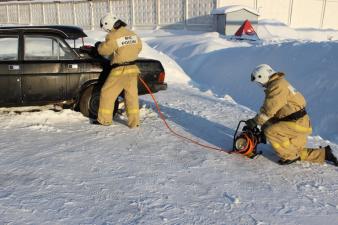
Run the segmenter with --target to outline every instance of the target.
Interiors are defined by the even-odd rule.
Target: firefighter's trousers
[[[312,131],[308,115],[296,121],[281,121],[274,124],[268,127],[264,131],[264,133],[268,141],[269,141],[279,157],[284,160],[292,160],[300,157],[302,161],[307,161],[319,163],[323,163],[325,159],[325,149],[321,148],[311,149],[305,147],[308,136]]]
[[[110,73],[101,90],[99,111],[98,112],[98,122],[103,125],[111,125],[113,116],[114,106],[115,101],[120,93],[124,90],[125,103],[126,107],[126,111],[128,118],[128,125],[130,128],[139,127],[139,111],[138,88],[138,77],[139,71],[136,66],[124,66],[113,69]]]

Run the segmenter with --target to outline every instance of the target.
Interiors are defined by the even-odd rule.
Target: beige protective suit
[[[98,122],[103,125],[112,125],[112,116],[114,109],[114,102],[123,89],[125,93],[126,110],[128,118],[128,127],[133,128],[139,126],[139,111],[138,90],[137,86],[138,82],[138,76],[140,72],[139,68],[135,65],[118,66],[112,69],[101,90],[99,111],[98,114]],[[121,64],[131,62],[136,60],[142,48],[142,43],[139,37],[135,33],[124,27],[122,27],[117,30],[113,30],[107,34],[105,42],[103,42],[99,45],[98,50],[99,54],[105,56],[111,56],[111,64]]]
[[[256,115],[255,120],[257,124],[265,126],[264,133],[267,139],[281,159],[286,160],[293,160],[299,157],[303,160],[312,162],[323,163],[325,159],[325,149],[323,148],[313,149],[305,148],[307,137],[312,131],[310,120],[308,114],[294,121],[277,121],[306,107],[306,102],[302,94],[289,84],[289,82],[284,79],[284,73],[275,73],[270,78],[268,82],[265,86],[265,98],[264,103],[260,110],[260,112]]]

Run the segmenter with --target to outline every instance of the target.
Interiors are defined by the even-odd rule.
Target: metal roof
[[[212,15],[225,14],[226,14],[237,11],[241,10],[245,10],[254,14],[258,16],[259,16],[259,12],[256,10],[247,6],[237,5],[230,5],[228,6],[222,7],[213,9],[211,12]]]

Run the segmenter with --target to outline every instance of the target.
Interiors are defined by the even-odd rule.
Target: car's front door
[[[0,39],[0,105],[15,105],[21,102],[21,87],[20,74],[22,70],[21,65],[19,62],[18,54],[19,44],[19,35],[2,36],[1,34]]]
[[[69,69],[74,70],[78,69],[76,64],[72,63],[72,59],[74,59],[74,53],[70,50],[68,45],[60,38],[54,36],[42,35],[35,35],[32,34],[24,36],[24,56],[22,80],[22,89],[23,101],[27,104],[35,102],[53,102],[63,100],[67,97],[67,82]]]

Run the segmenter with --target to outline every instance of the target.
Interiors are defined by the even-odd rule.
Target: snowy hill
[[[140,129],[130,130],[124,123],[125,118],[122,114],[111,127],[94,126],[79,113],[69,110],[56,110],[49,106],[41,107],[0,108],[0,224],[198,224],[296,225],[338,224],[338,168],[327,164],[323,165],[296,163],[289,166],[280,166],[275,163],[277,159],[269,145],[260,145],[263,155],[253,160],[203,148],[180,140],[170,134],[157,115],[154,104],[149,96],[141,96],[141,121]],[[317,136],[309,137],[309,146],[314,146],[330,144],[338,155],[337,136],[337,109],[335,105],[337,81],[336,74],[337,42],[286,38],[282,35],[269,35],[269,27],[265,26],[265,38],[259,43],[230,41],[214,33],[205,33],[182,31],[139,31],[145,43],[142,55],[161,60],[166,70],[169,89],[156,95],[162,110],[173,129],[184,135],[210,145],[230,149],[234,130],[239,120],[252,117],[263,99],[262,89],[249,81],[250,72],[255,65],[264,62],[272,64],[276,69],[284,71],[291,82],[304,93],[309,102],[308,106]],[[88,32],[90,37],[86,40],[89,44],[104,38],[104,32]],[[304,35],[303,31],[292,30],[295,34]],[[316,33],[316,38],[325,38]]]
[[[337,96],[338,79],[336,79],[338,72],[337,60],[338,56],[338,42],[326,40],[327,34],[318,32],[314,36],[314,40],[309,40],[314,31],[310,32],[306,39],[284,39],[289,32],[291,37],[300,36],[305,36],[305,31],[298,32],[289,28],[281,26],[281,33],[279,37],[277,31],[269,26],[261,26],[259,30],[272,30],[269,34],[273,32],[275,36],[259,33],[264,39],[259,42],[239,42],[228,40],[216,33],[197,34],[193,33],[182,35],[178,38],[174,35],[163,36],[162,31],[157,32],[160,37],[149,38],[147,42],[151,46],[176,60],[193,81],[203,90],[210,90],[218,96],[231,95],[235,101],[256,111],[262,103],[264,93],[261,88],[251,82],[249,78],[252,70],[255,66],[264,63],[270,64],[275,70],[285,72],[289,81],[304,94],[308,102],[308,109],[314,128],[314,134],[338,142],[338,108],[336,104],[336,99],[332,96]],[[314,41],[319,39],[327,41]]]

